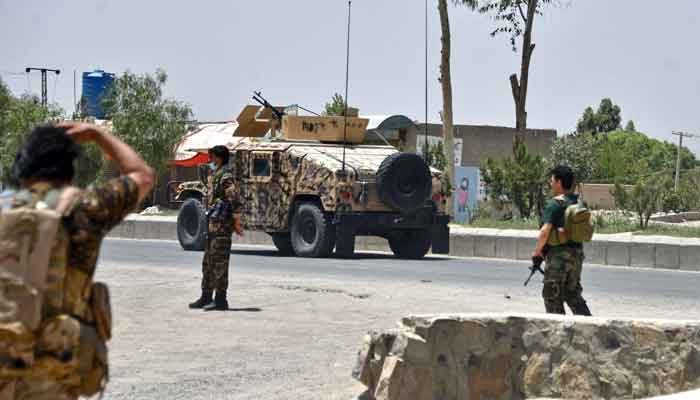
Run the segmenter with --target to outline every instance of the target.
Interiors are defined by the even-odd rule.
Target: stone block
[[[511,260],[515,260],[517,257],[517,237],[509,237],[506,236],[502,237],[496,237],[496,258]]]
[[[680,246],[679,252],[680,260],[680,269],[688,271],[700,271],[700,246],[687,245],[683,246]]]
[[[584,244],[584,251],[585,259],[584,263],[591,264],[606,265],[606,252],[607,248],[605,244],[607,242],[592,242]]]
[[[631,261],[630,265],[635,267],[650,268],[654,268],[656,264],[656,248],[654,244],[640,243],[632,243],[630,251]]]
[[[451,235],[450,240],[450,255],[457,257],[474,257],[475,253],[475,237],[470,235]]]
[[[494,258],[496,255],[496,236],[476,236],[475,239],[475,251],[474,253],[475,257]]]
[[[680,269],[680,245],[656,244],[656,263],[655,267],[662,269]]]
[[[606,247],[606,260],[605,264],[609,265],[620,266],[629,266],[631,261],[630,252],[630,246],[628,243],[618,242],[605,242],[604,244]]]
[[[493,399],[498,400],[533,398],[589,399],[644,398],[654,395],[678,393],[700,387],[700,322],[651,320],[627,320],[557,316],[504,314],[411,315],[402,320],[398,329],[383,333],[372,333],[366,336],[352,375],[367,387],[377,400]]]

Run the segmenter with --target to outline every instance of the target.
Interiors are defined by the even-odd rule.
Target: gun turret
[[[281,122],[285,112],[279,110],[267,101],[262,95],[260,91],[256,91],[258,92],[254,92],[253,99],[265,108],[269,108],[277,120]]]

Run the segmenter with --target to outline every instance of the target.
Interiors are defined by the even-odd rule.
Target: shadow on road
[[[255,307],[248,307],[246,308],[230,308],[227,310],[225,311],[234,312],[261,312],[262,310],[261,308]]]
[[[231,254],[236,255],[255,256],[281,258],[300,258],[292,255],[282,255],[278,250],[256,249],[232,249]],[[376,260],[387,259],[398,260],[398,258],[392,254],[388,253],[367,253],[357,252],[351,257],[340,257],[335,254],[331,255],[331,259],[342,260],[344,259],[349,260],[357,259],[358,260]],[[436,261],[445,260],[443,258],[427,256],[419,260],[401,260],[404,261],[419,261],[423,262],[428,261]]]

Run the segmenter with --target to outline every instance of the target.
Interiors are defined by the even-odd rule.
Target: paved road
[[[337,259],[315,260],[276,256],[271,249],[255,247],[233,249],[230,274],[230,301],[236,312],[208,313],[188,309],[186,305],[198,295],[202,253],[182,251],[176,242],[107,240],[103,249],[96,279],[110,283],[115,319],[114,339],[110,343],[111,379],[105,398],[109,400],[143,399],[330,400],[349,400],[363,391],[363,387],[349,377],[363,336],[368,330],[393,328],[399,319],[408,314],[487,312],[542,312],[541,279],[536,279],[527,287],[522,286],[527,274],[526,263],[473,259],[430,258],[420,261],[402,261],[384,254],[364,254],[351,261]],[[662,271],[586,266],[584,274],[584,292],[595,315],[610,317],[700,319],[700,308],[696,299],[700,281],[700,273]]]
[[[399,260],[389,254],[373,253],[360,254],[352,261],[341,259],[308,259],[278,256],[274,249],[257,246],[237,247],[232,250],[232,280],[237,272],[242,272],[278,274],[283,273],[322,278],[403,282],[431,281],[435,285],[492,289],[508,292],[514,289],[520,289],[528,274],[527,263],[486,259],[453,259],[442,257],[431,257],[418,261]],[[586,295],[590,298],[628,296],[639,297],[651,302],[655,299],[661,302],[672,299],[680,303],[695,302],[700,294],[700,273],[589,265],[585,267],[583,283]],[[202,252],[184,252],[176,242],[157,241],[107,240],[102,255],[103,259],[112,263],[142,264],[152,267],[172,267],[200,270]],[[532,280],[531,287],[541,287],[539,277]]]

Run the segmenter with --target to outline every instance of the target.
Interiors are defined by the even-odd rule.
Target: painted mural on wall
[[[454,194],[455,198],[454,204],[455,210],[454,216],[455,222],[462,223],[467,223],[471,220],[473,213],[477,206],[480,195],[481,185],[478,167],[467,167],[455,166],[455,179],[454,184],[455,190]]]

